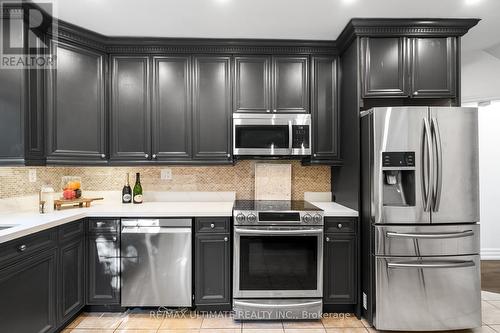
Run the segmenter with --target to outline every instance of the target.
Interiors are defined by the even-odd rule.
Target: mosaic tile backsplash
[[[141,172],[141,182],[144,191],[235,191],[238,199],[254,199],[254,187],[255,165],[259,161],[241,161],[233,166],[169,166],[133,167],[0,167],[0,199],[4,198],[36,194],[42,185],[51,185],[56,191],[60,190],[61,176],[81,176],[83,190],[100,191],[112,191],[121,190],[124,184],[126,172],[130,173],[130,182],[133,187],[136,172]],[[303,199],[304,192],[331,192],[331,180],[330,166],[302,166],[299,161],[283,161],[292,165],[292,199],[297,200]],[[169,168],[172,172],[172,180],[160,180],[160,171],[165,168]],[[36,170],[37,176],[37,182],[29,182],[29,170]]]

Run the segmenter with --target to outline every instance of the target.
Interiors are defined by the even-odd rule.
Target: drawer
[[[79,237],[81,237],[84,233],[84,224],[82,220],[79,220],[79,221],[60,226],[59,229],[59,239],[60,241],[64,241]]]
[[[34,234],[10,241],[0,245],[0,265],[4,265],[6,263],[14,260],[18,260],[34,253],[38,253],[43,250],[57,246],[57,228],[53,228],[48,230],[39,232]]]
[[[120,220],[116,219],[89,219],[88,222],[88,227],[89,232],[94,233],[110,232],[114,233],[119,232],[120,226]]]
[[[196,232],[205,233],[229,233],[230,218],[220,218],[216,217],[214,218],[196,218],[195,223]]]
[[[325,232],[328,233],[356,233],[357,229],[357,221],[356,219],[334,218],[325,218]]]

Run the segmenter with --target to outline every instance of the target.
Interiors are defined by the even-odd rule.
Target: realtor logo
[[[49,37],[53,40],[57,37],[57,27],[53,18],[53,3],[49,1],[41,2],[31,2],[0,0],[1,17],[0,15],[0,69],[51,69],[55,68],[56,60],[48,43]]]

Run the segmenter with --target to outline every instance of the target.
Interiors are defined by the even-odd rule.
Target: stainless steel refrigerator
[[[379,330],[445,330],[481,327],[479,220],[478,137],[477,108],[427,107],[387,107],[370,109],[361,114],[361,163],[362,283],[363,315]]]

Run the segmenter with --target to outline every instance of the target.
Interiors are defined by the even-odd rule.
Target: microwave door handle
[[[288,145],[289,153],[291,156],[292,154],[292,149],[293,133],[293,129],[292,122],[290,119],[288,122],[288,133],[289,131],[288,139],[289,147]]]

